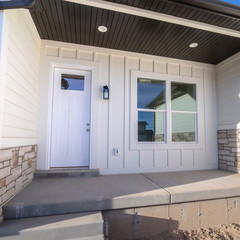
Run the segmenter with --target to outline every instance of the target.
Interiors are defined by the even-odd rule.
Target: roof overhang
[[[238,16],[239,7],[217,0],[128,0],[37,0],[35,5],[30,11],[40,36],[42,39],[79,44],[90,46],[113,49],[159,56],[213,64],[217,64],[240,51],[240,16]],[[105,34],[98,31],[98,26],[106,26],[108,30]],[[227,13],[229,9],[237,12],[234,16]],[[194,49],[190,47],[194,43],[199,46]]]
[[[173,16],[166,14],[151,11],[135,7],[133,7],[121,4],[110,2],[102,0],[63,0],[65,1],[93,7],[109,10],[137,16],[155,20],[160,21],[171,23],[179,25],[193,28],[225,35],[240,38],[240,31],[224,28],[200,22],[182,18]],[[212,4],[207,4],[208,1],[202,0],[192,1],[186,0],[182,0],[185,2],[196,2],[203,3],[200,5],[209,6],[215,6]],[[215,0],[216,1],[211,1],[208,2],[220,2]],[[239,9],[239,13],[240,15],[240,11]]]

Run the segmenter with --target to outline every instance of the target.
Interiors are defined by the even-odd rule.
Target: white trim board
[[[55,49],[55,53],[54,57],[61,57],[60,54],[61,54],[60,49],[61,49],[65,48],[69,50],[84,51],[95,53],[101,53],[107,55],[119,55],[130,58],[146,59],[154,61],[161,61],[167,63],[165,64],[172,63],[173,63],[185,65],[190,65],[207,69],[211,69],[211,70],[216,68],[215,65],[211,64],[185,60],[179,59],[160,56],[156,56],[147,54],[131,52],[126,51],[107,48],[96,47],[92,46],[78,44],[62,42],[55,41],[49,40],[42,40],[42,47],[45,48],[51,47],[49,48]],[[79,59],[77,53],[75,59]],[[47,56],[51,56],[53,55],[49,55]]]
[[[200,22],[182,18],[169,15],[138,8],[130,6],[128,6],[116,3],[101,1],[103,0],[64,0],[66,1],[79,4],[95,7],[104,9],[123,13],[137,16],[156,20],[184,26],[193,28],[206,31],[212,32],[229,36],[240,38],[240,32],[235,30],[225,28],[216,26],[213,25]]]

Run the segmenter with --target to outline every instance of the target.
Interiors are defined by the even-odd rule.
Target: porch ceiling
[[[83,5],[59,0],[37,0],[34,8],[30,10],[31,14],[41,38],[43,39],[60,41],[127,51],[174,58],[207,63],[216,64],[240,51],[240,38],[225,35],[165,22],[128,14]],[[240,31],[240,10],[236,7],[229,12],[229,8],[216,8],[214,11],[199,5],[194,6],[193,1],[183,0],[179,1],[161,0],[105,0],[105,2],[114,2],[139,8],[201,22],[238,31]],[[106,33],[100,33],[96,28],[101,25],[107,26],[108,30]],[[190,48],[188,44],[196,42],[200,45],[196,48]],[[189,5],[190,1],[192,5]]]

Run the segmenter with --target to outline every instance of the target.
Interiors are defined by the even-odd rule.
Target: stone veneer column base
[[[240,129],[231,129],[229,130],[219,130],[218,133],[218,150],[219,168],[225,170],[239,173],[240,171]]]
[[[36,169],[37,145],[32,145],[30,146],[16,147],[12,148],[0,149],[0,222],[3,221],[2,207],[5,203],[25,186],[30,183],[33,178],[33,174]]]

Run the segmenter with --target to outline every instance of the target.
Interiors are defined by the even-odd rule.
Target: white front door
[[[89,147],[90,133],[89,135],[90,127],[90,99],[91,73],[86,71],[82,71],[66,69],[55,68],[54,73],[53,101],[52,122],[51,151],[51,167],[70,167],[89,166]]]

